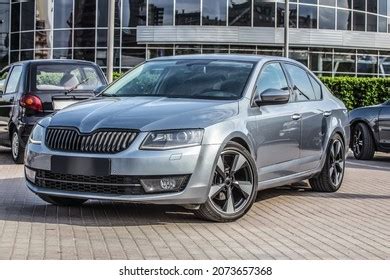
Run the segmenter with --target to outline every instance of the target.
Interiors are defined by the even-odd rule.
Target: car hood
[[[50,119],[49,126],[59,126],[76,127],[82,132],[89,132],[101,128],[112,128],[135,129],[142,131],[146,131],[168,129],[193,128],[204,128],[232,117],[238,114],[238,101],[203,100],[199,99],[185,99],[153,97],[103,97],[80,102],[55,113]]]

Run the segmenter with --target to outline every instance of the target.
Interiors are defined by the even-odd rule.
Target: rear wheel
[[[69,198],[54,196],[51,195],[37,194],[38,196],[39,197],[46,202],[57,206],[79,206],[86,202],[87,200],[88,199],[83,199]]]
[[[358,124],[354,126],[352,133],[352,148],[354,155],[355,158],[359,160],[369,160],[373,159],[375,152],[375,147],[374,140],[367,125],[363,123],[358,123]]]
[[[229,222],[241,218],[251,207],[255,199],[257,191],[257,175],[254,161],[251,155],[245,148],[238,144],[233,142],[229,142],[218,158],[213,177],[207,202],[201,206],[194,214],[204,219],[220,222]]]
[[[12,134],[11,137],[11,152],[13,161],[18,164],[23,164],[24,162],[24,149],[21,144],[21,141],[19,137],[18,133],[16,129],[14,129]]]
[[[344,177],[345,167],[345,147],[342,140],[340,136],[336,134],[331,141],[330,147],[328,148],[328,152],[325,164],[320,174],[313,178],[309,180],[311,186],[314,191],[321,192],[336,192],[340,187],[342,183]]]

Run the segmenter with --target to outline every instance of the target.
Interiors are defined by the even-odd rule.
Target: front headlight
[[[184,130],[162,131],[150,132],[142,144],[140,149],[149,150],[163,150],[179,148],[188,147],[193,146],[200,145],[202,141],[204,131],[201,129],[190,129],[188,130]]]
[[[37,124],[36,124],[32,131],[29,139],[30,143],[35,144],[41,144],[44,138],[44,134],[45,130],[41,125]]]

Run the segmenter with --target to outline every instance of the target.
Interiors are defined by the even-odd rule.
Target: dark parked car
[[[36,122],[42,118],[73,103],[93,97],[95,89],[105,86],[107,83],[105,76],[99,67],[95,64],[90,62],[70,60],[37,60],[19,62],[11,65],[0,72],[0,145],[11,146],[13,160],[17,163],[23,163],[24,149],[31,131]]]
[[[365,160],[370,160],[373,158],[375,151],[386,152],[390,152],[390,100],[380,105],[359,108],[350,112],[350,119],[352,135],[351,142],[351,147],[356,159]]]

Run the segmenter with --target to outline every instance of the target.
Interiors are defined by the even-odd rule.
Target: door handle
[[[332,112],[330,111],[326,111],[323,113],[324,117],[328,117],[332,115]]]
[[[294,114],[291,116],[292,120],[300,120],[301,119],[301,115],[299,114]]]

